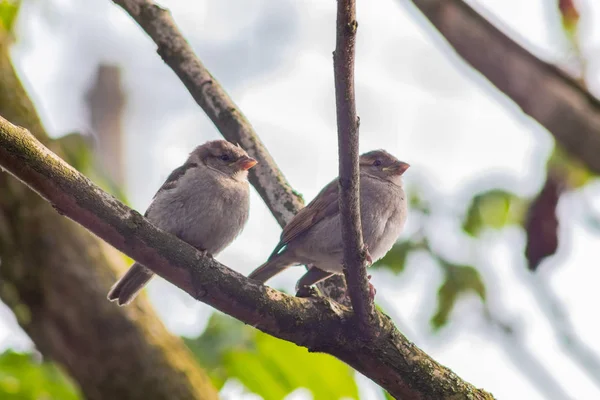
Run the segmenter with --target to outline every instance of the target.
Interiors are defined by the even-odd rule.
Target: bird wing
[[[176,183],[186,172],[192,168],[198,167],[198,163],[187,163],[173,170],[167,178],[166,180],[153,197],[153,201],[158,194],[163,191],[170,190],[174,189],[176,187]],[[150,207],[149,207],[144,215],[147,218]]]
[[[289,223],[285,227],[282,232],[280,241],[271,255],[269,259],[277,255],[284,246],[311,228],[318,223],[324,220],[335,216],[339,213],[338,194],[337,179],[334,179],[322,189],[320,193],[305,207],[299,211]]]

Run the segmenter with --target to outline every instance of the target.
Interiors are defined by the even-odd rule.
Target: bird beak
[[[410,166],[409,164],[401,161],[399,161],[393,165],[389,167],[383,168],[383,171],[389,171],[393,173],[395,175],[403,175],[403,174]]]
[[[244,171],[247,171],[258,163],[257,160],[254,159],[248,156],[243,156],[235,162],[240,169]]]

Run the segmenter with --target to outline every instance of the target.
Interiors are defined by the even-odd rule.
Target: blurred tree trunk
[[[0,173],[0,297],[15,313],[19,323],[46,357],[63,365],[78,384],[86,399],[218,399],[216,390],[181,340],[168,332],[143,297],[127,308],[120,308],[106,300],[107,289],[127,266],[122,255],[73,222],[59,215],[46,201],[6,173]],[[61,155],[59,145],[48,138],[32,104],[18,78],[10,61],[7,41],[0,37],[0,114],[20,125],[26,127],[44,143]]]
[[[118,66],[102,64],[98,66],[94,83],[88,90],[85,97],[89,115],[89,120],[98,145],[96,151],[98,158],[96,166],[107,173],[111,180],[119,187],[123,187],[125,183],[124,171],[123,140],[122,122],[125,103],[125,94],[121,86],[121,72]]]

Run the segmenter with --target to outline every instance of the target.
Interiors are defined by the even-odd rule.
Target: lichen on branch
[[[116,248],[138,261],[195,298],[271,335],[307,347],[311,350],[329,353],[347,363],[380,385],[395,397],[414,399],[449,399],[458,398],[493,399],[491,395],[461,380],[451,371],[434,361],[404,337],[384,314],[375,312],[373,319],[374,334],[372,340],[364,340],[356,333],[351,311],[327,298],[297,298],[256,283],[201,253],[190,245],[157,228],[142,216],[102,190],[44,146],[26,130],[13,125],[0,116],[0,165],[47,200],[63,215],[77,222]]]

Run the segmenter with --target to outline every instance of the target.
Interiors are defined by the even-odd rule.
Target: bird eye
[[[225,154],[224,154],[219,157],[222,161],[229,161],[230,159],[229,155]]]
[[[382,164],[381,160],[377,159],[373,164],[373,166],[377,167],[382,165]]]

